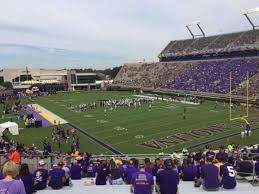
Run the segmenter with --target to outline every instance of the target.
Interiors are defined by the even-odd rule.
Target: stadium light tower
[[[197,37],[205,37],[205,33],[203,29],[202,29],[199,21],[195,21],[195,22],[190,23],[192,24],[187,24],[186,27],[189,32],[191,35],[193,39]],[[201,33],[202,34],[194,34],[192,30],[191,31],[191,26],[197,26],[199,30]]]
[[[252,27],[254,31],[258,26],[259,28],[259,25],[255,25],[251,18],[250,19],[249,15],[259,13],[259,7],[257,7],[253,9],[250,9],[242,13],[242,15],[244,15]]]

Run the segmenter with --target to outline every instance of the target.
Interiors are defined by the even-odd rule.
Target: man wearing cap
[[[34,179],[34,189],[36,190],[40,190],[45,189],[47,185],[48,175],[48,170],[44,168],[45,162],[42,160],[40,160],[38,164],[38,169],[34,171],[33,175]]]
[[[145,166],[144,162],[140,162],[139,165],[139,171],[134,174],[133,174],[131,182],[131,192],[135,194],[152,194],[154,188],[154,184],[153,177],[150,173],[145,172]]]
[[[157,176],[156,183],[157,181],[157,187],[158,185],[161,194],[176,194],[178,190],[179,179],[179,175],[176,171],[172,169],[173,167],[173,163],[171,159],[167,159],[164,161],[165,169],[160,171]]]
[[[49,175],[49,186],[53,189],[61,189],[63,187],[66,180],[65,176],[65,172],[62,168],[62,165],[60,164],[54,164],[52,170],[50,170]]]

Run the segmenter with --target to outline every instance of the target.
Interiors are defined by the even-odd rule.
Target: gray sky
[[[127,62],[151,61],[158,61],[157,56],[170,40],[188,38],[190,37],[185,28],[185,24],[195,21],[200,21],[207,35],[231,32],[250,29],[249,24],[241,14],[242,11],[259,6],[259,0],[0,0],[0,68],[5,67],[20,67],[71,68],[80,67],[84,68],[91,67],[98,69],[117,66]],[[259,23],[259,14],[252,17]]]

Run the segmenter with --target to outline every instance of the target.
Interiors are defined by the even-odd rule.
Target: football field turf
[[[229,122],[229,104],[224,104],[219,102],[215,109],[215,101],[206,101],[200,105],[191,105],[178,102],[170,102],[158,100],[153,103],[150,110],[149,104],[142,103],[141,107],[133,108],[118,108],[114,110],[106,109],[99,106],[100,100],[127,98],[135,98],[133,92],[125,92],[91,91],[92,92],[81,91],[77,92],[62,92],[52,96],[35,98],[33,103],[37,103],[64,119],[90,134],[96,138],[118,150],[123,153],[138,153],[147,154],[164,152],[165,153],[171,153],[186,147],[211,140],[228,135],[241,132],[245,127],[245,122],[240,120],[233,121]],[[38,129],[26,129],[22,130],[20,136],[14,138],[19,138],[19,142],[34,143],[41,147],[41,142],[45,136],[50,138],[51,128],[40,128]],[[99,145],[89,139],[83,134],[78,132],[80,139],[80,147],[82,150],[94,153],[111,153]],[[215,147],[222,144],[226,145],[232,142],[243,144],[247,144],[258,143],[257,138],[259,134],[259,130],[255,130],[252,137],[242,139],[238,136],[226,139],[213,143]],[[259,128],[258,110],[250,108],[249,112],[252,129]],[[81,112],[78,107],[72,111],[71,107],[83,103],[92,103],[97,102],[97,109],[93,110],[89,109]],[[241,106],[233,108],[233,116],[245,115],[245,108]],[[63,142],[61,147],[65,151],[70,150],[70,145]],[[184,107],[186,110],[186,119],[183,119]],[[70,126],[64,125],[65,129]]]

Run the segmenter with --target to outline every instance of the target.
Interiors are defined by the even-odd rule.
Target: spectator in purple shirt
[[[209,157],[207,158],[206,159],[206,163],[203,167],[202,165],[201,174],[202,179],[203,177],[203,186],[204,190],[211,191],[216,191],[218,190],[220,185],[219,178],[219,169],[212,163],[214,159],[214,157]]]
[[[63,167],[62,168],[65,172],[65,181],[64,186],[72,186],[71,177],[70,178],[71,172],[70,174],[70,169],[67,165],[67,161],[65,161],[61,162],[63,161],[59,162],[59,165]]]
[[[182,173],[182,180],[185,181],[194,181],[195,179],[198,175],[198,170],[196,166],[195,167],[194,163],[192,159],[187,159],[187,165],[183,168]]]
[[[133,174],[131,182],[131,192],[135,194],[152,194],[154,188],[154,184],[153,177],[150,173],[145,172],[145,166],[144,162],[140,162],[139,165],[139,171],[134,174]]]
[[[20,169],[20,173],[19,175],[21,179],[23,182],[26,192],[26,194],[32,194],[34,192],[33,183],[34,185],[34,180],[33,176],[29,171],[29,169],[28,164],[21,164]]]
[[[157,176],[157,177],[156,181],[159,188],[161,194],[176,194],[178,190],[179,179],[179,175],[177,171],[173,170],[173,167],[174,165],[171,159],[166,159],[164,163],[165,169],[160,171]]]
[[[125,175],[127,168],[127,161],[126,160],[122,160],[122,164],[120,165],[120,169],[122,173],[123,177],[124,182],[125,180]]]
[[[228,163],[232,164],[235,169],[238,167],[241,162],[239,155],[237,151],[233,151],[232,155],[228,157]]]
[[[2,180],[0,180],[0,193],[9,194],[26,194],[26,193],[23,182],[21,180],[17,180],[13,179],[18,175],[19,172],[18,167],[14,162],[10,161],[9,161],[5,163],[3,167],[3,174],[5,178]]]
[[[125,173],[125,179],[127,184],[131,184],[131,182],[133,174],[137,172],[138,170],[134,165],[134,164],[133,160],[130,160],[129,163],[129,165]]]
[[[216,154],[216,158],[219,162],[220,161],[224,158],[228,158],[228,155],[225,151],[225,147],[224,146],[220,146],[219,152]]]
[[[114,161],[111,161],[110,168],[110,172],[111,184],[114,185],[121,185],[123,184],[122,173],[122,172],[119,167],[119,163],[116,164]]]
[[[208,147],[207,146],[208,149],[205,154],[206,158],[212,158],[213,157],[214,158],[216,154],[215,153],[215,152]]]
[[[153,176],[157,176],[158,172],[158,171],[161,167],[161,160],[158,158],[155,159],[155,165],[154,163],[152,171],[153,173],[152,172]]]
[[[223,163],[224,163],[220,168],[220,174],[222,177],[222,181],[221,181],[223,188],[228,189],[234,189],[236,186],[236,172],[234,168],[231,164],[228,163],[226,158],[223,158]]]
[[[38,164],[38,169],[35,170],[33,174],[34,180],[34,190],[41,190],[45,189],[47,185],[48,175],[48,170],[44,168],[45,162],[42,160],[40,160]]]
[[[96,185],[106,185],[108,174],[109,176],[109,169],[108,169],[106,161],[103,161],[97,170]]]
[[[55,165],[54,163],[53,168],[49,173],[49,186],[53,189],[60,189],[64,186],[65,180],[65,171],[61,168],[63,167],[56,164]]]
[[[145,158],[145,172],[147,172],[151,174],[152,175],[153,175],[151,163],[149,158]]]
[[[86,172],[86,177],[91,178],[92,178],[96,177],[96,173],[97,169],[96,171],[96,165],[95,167],[92,161],[90,161],[90,163],[88,167],[86,167],[85,172],[86,170],[85,174]]]
[[[255,164],[255,172],[258,177],[259,177],[259,156],[257,156]]]
[[[77,160],[75,160],[72,164],[70,169],[71,177],[72,181],[74,178],[74,180],[77,179],[81,179],[82,168],[81,165],[80,166]]]

